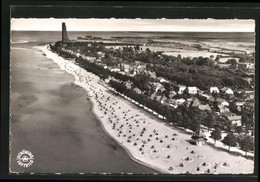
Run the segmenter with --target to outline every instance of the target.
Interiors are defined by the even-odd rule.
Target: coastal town
[[[172,151],[173,143],[180,134],[173,133],[170,137],[172,127],[184,131],[187,135],[183,136],[188,142],[186,150],[190,150],[188,146],[197,146],[206,151],[205,146],[209,145],[220,150],[233,153],[250,160],[254,157],[254,52],[228,49],[207,49],[211,53],[219,53],[219,55],[211,55],[207,57],[182,57],[181,53],[176,56],[167,55],[164,51],[155,51],[152,43],[142,44],[133,44],[133,42],[120,42],[108,40],[103,40],[99,37],[87,36],[75,41],[64,40],[48,45],[50,50],[79,66],[80,70],[71,67],[68,62],[62,64],[65,69],[78,76],[77,83],[87,89],[93,102],[98,105],[98,111],[94,109],[104,123],[108,124],[111,128],[104,127],[112,137],[124,145],[137,160],[147,159],[143,156],[148,155],[149,160],[154,159],[158,160],[156,167],[164,172],[175,173],[220,173],[226,172],[216,170],[220,164],[225,167],[230,166],[229,162],[216,163],[211,170],[207,161],[200,164],[191,172],[177,169],[161,158],[172,159],[171,154],[164,151],[168,149]],[[138,110],[142,110],[159,119],[161,123],[152,123],[153,127],[149,126],[149,119],[145,119],[131,110],[121,110],[128,107],[118,103],[120,99],[126,100],[137,106]],[[195,160],[191,157],[184,155],[184,161],[189,162]],[[206,49],[196,44],[192,47],[205,51]],[[147,142],[159,142],[147,148]],[[108,90],[116,95],[105,94]],[[182,161],[178,166],[184,169]],[[191,150],[189,154],[195,154],[195,150]],[[167,131],[164,136],[160,131]],[[203,166],[209,168],[202,171]],[[86,75],[90,73],[97,77]],[[156,127],[163,127],[157,131]],[[136,148],[131,152],[133,145]],[[83,75],[83,70],[88,72]],[[160,147],[165,148],[160,151]]]

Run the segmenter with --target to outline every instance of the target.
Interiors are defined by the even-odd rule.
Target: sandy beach
[[[87,91],[88,99],[92,102],[93,112],[99,119],[104,129],[107,133],[127,150],[132,158],[163,173],[179,174],[183,173],[202,174],[206,173],[215,174],[244,174],[253,173],[254,167],[254,161],[241,156],[237,156],[227,152],[218,150],[209,146],[199,146],[191,145],[188,141],[192,136],[177,129],[164,124],[161,120],[154,117],[150,114],[143,111],[134,104],[110,91],[104,83],[101,83],[99,77],[81,68],[72,61],[66,60],[47,49],[47,47],[40,48],[46,55],[49,58],[59,65],[60,69],[65,71],[73,75],[75,79],[74,83]]]
[[[99,121],[92,112],[91,102],[87,100],[88,96],[85,90],[74,84],[75,78],[70,74],[59,68],[59,66],[42,54],[41,50],[32,47],[37,43],[22,44],[11,46],[11,89],[10,104],[11,108],[10,133],[10,172],[17,173],[92,173],[96,172],[99,173],[157,173],[157,171],[134,162],[120,145],[106,135]],[[18,153],[24,149],[29,151],[33,154],[35,158],[31,167],[25,168],[18,165],[16,158]]]

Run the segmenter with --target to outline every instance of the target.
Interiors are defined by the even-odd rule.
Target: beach
[[[63,70],[55,63],[42,54],[42,51],[34,47],[38,43],[30,43],[22,42],[22,43],[11,46],[11,78],[10,109],[11,113],[10,118],[10,173],[96,173],[149,173],[158,173],[157,171],[140,164],[132,160],[123,148],[107,135],[99,121],[92,112],[92,107],[91,102],[87,99],[88,95],[85,90],[74,84],[75,78],[70,74]],[[24,149],[30,151],[34,156],[34,162],[30,167],[26,168],[19,166],[16,159],[18,153]]]
[[[163,173],[178,174],[184,173],[199,174],[209,173],[210,174],[246,174],[253,173],[254,169],[254,161],[244,157],[235,155],[206,145],[198,146],[190,144],[191,135],[181,131],[164,123],[159,119],[144,111],[129,101],[121,97],[108,89],[108,85],[104,84],[97,76],[81,68],[72,60],[66,60],[52,52],[45,46],[38,49],[43,51],[45,55],[59,65],[60,69],[65,71],[73,75],[75,79],[74,83],[87,91],[88,99],[92,104],[92,110],[95,115],[100,121],[103,128],[112,138],[126,150],[132,159]]]

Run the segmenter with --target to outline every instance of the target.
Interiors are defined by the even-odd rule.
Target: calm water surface
[[[126,152],[103,131],[98,121],[91,111],[91,104],[87,99],[87,93],[82,88],[76,87],[71,84],[75,80],[72,76],[63,71],[54,63],[31,46],[36,44],[18,44],[11,48],[11,119],[10,123],[11,135],[11,157],[10,166],[11,172],[31,172],[42,173],[65,172],[75,173],[80,172],[88,173],[92,172],[131,173],[155,173],[155,171],[138,163],[133,161]],[[16,158],[18,153],[24,149],[31,151],[35,157],[33,165],[27,168],[22,167],[17,164]]]

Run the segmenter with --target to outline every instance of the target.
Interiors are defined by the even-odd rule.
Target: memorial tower
[[[63,21],[62,26],[62,42],[70,41],[69,40],[69,39],[66,28],[66,25]]]

